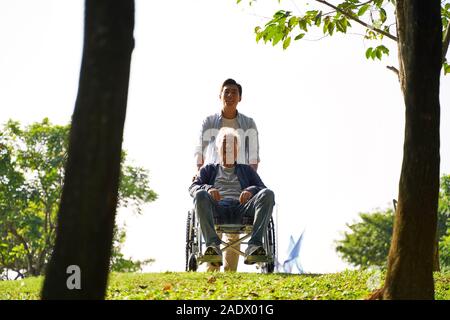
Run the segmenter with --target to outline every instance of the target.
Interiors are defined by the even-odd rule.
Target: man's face
[[[222,155],[224,164],[229,165],[230,165],[234,164],[237,158],[237,139],[233,136],[231,135],[227,135],[229,136],[225,136],[223,141],[222,148]]]
[[[239,103],[241,99],[239,94],[239,90],[237,86],[235,85],[227,85],[222,88],[222,91],[220,97],[224,106],[227,106],[236,107],[238,103]]]

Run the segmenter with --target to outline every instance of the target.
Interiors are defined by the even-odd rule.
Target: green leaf
[[[276,12],[273,16],[274,20],[278,20],[284,18],[286,18],[290,13],[283,10],[280,10]]]
[[[343,17],[345,18],[343,18],[340,20],[342,24],[344,31],[344,33],[346,33],[348,25],[348,21],[347,18]]]
[[[344,33],[344,30],[341,22],[339,21],[341,20],[337,20],[336,23],[336,27],[337,31]]]
[[[285,27],[286,17],[284,17],[280,19],[277,21],[278,28],[279,26],[280,28],[283,27],[283,28]]]
[[[265,28],[265,29],[263,32],[263,38],[265,42],[272,40],[276,33],[277,35],[278,31],[278,27],[274,24],[273,24],[269,26]]]
[[[384,0],[374,0],[374,4],[379,8],[381,8],[382,4],[383,4]]]
[[[371,57],[373,61],[376,57],[376,54],[377,50],[375,49],[373,49],[371,53]]]
[[[300,19],[298,23],[301,30],[308,31],[307,28],[307,23],[305,19]]]
[[[326,34],[328,29],[328,25],[330,22],[329,17],[326,17],[324,21],[323,29],[323,33]]]
[[[283,50],[286,50],[289,46],[291,41],[291,37],[289,37],[285,39],[283,43]]]
[[[382,8],[380,8],[380,19],[383,24],[385,22],[387,18],[387,14],[385,10]]]
[[[363,5],[358,11],[357,15],[360,16],[364,15],[365,12],[370,8],[370,4],[365,4],[367,5]]]
[[[263,32],[259,32],[258,34],[257,32],[256,39],[257,44],[259,42],[261,38],[264,34]]]
[[[314,16],[318,14],[320,12],[316,10],[308,10],[307,12],[306,10],[306,15],[310,16]]]
[[[450,73],[450,66],[446,61],[444,64],[444,75],[448,75],[446,74]]]
[[[288,22],[288,26],[291,28],[295,27],[299,22],[299,18],[298,17],[294,17],[294,16],[290,18]]]
[[[383,53],[387,55],[389,55],[389,49],[384,46],[385,45],[381,45],[376,48],[381,51]]]
[[[271,38],[267,32],[265,32],[264,31],[263,36],[264,43],[267,43]]]
[[[346,18],[342,18],[342,19],[336,21],[336,28],[339,32],[346,33],[347,27],[346,21],[347,22]]]
[[[365,55],[368,60],[371,56],[373,48],[371,47],[369,47],[366,51]]]
[[[377,48],[375,51],[376,55],[376,59],[377,57],[380,61],[382,57],[382,51]]]
[[[294,40],[298,40],[302,39],[305,35],[305,33],[301,33],[295,37]]]
[[[272,39],[272,45],[275,46],[281,39],[282,41],[283,35],[283,33],[281,32],[279,32],[275,34]]]
[[[321,22],[322,15],[322,11],[320,11],[316,16],[314,20],[315,24],[317,27],[320,26]]]
[[[335,28],[335,24],[334,22],[330,22],[327,27],[327,30],[330,35],[331,36],[332,36]]]

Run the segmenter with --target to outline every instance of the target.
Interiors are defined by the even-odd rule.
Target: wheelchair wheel
[[[197,260],[195,254],[192,253],[189,258],[188,261],[187,271],[191,271],[195,272],[197,270],[198,266]]]
[[[272,261],[263,264],[261,271],[263,273],[273,273],[275,269],[276,249],[275,227],[274,226],[273,217],[271,217],[266,233],[264,245],[266,251],[268,255],[272,257]]]
[[[193,249],[195,244],[195,232],[194,228],[195,224],[195,217],[194,213],[191,209],[189,212],[188,210],[188,215],[186,225],[186,250],[185,254],[186,254],[185,258],[186,258],[185,270],[188,271],[196,271],[198,266],[196,257]]]

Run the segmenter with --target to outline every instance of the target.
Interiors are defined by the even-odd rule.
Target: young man
[[[222,104],[221,112],[208,116],[203,122],[199,142],[196,151],[197,166],[199,170],[204,164],[213,163],[218,163],[219,158],[215,145],[215,140],[220,129],[224,127],[229,127],[237,130],[240,137],[240,149],[242,151],[236,162],[244,164],[248,164],[256,171],[260,160],[259,155],[259,144],[257,127],[253,119],[237,111],[237,106],[242,97],[242,86],[233,79],[226,79],[222,85],[219,97]],[[224,271],[236,271],[239,259],[239,255],[232,250],[228,250],[225,255],[225,262]],[[227,234],[227,240],[232,241],[237,240],[238,235],[231,234]],[[217,271],[220,269],[208,264],[208,271]],[[241,244],[238,244],[233,247],[239,250]]]
[[[222,254],[220,248],[221,241],[214,228],[214,217],[218,217],[225,223],[240,223],[245,216],[254,218],[253,229],[245,254],[244,263],[249,264],[266,260],[266,255],[262,241],[263,235],[269,223],[274,204],[274,193],[264,185],[256,171],[248,165],[236,163],[239,153],[240,137],[236,130],[229,128],[222,128],[217,137],[217,144],[220,163],[204,165],[188,190],[194,199],[194,206],[206,244],[205,260],[218,268],[222,263]]]
[[[258,132],[255,121],[251,118],[237,111],[237,106],[242,97],[242,86],[232,79],[226,79],[222,85],[219,97],[222,104],[221,112],[209,116],[203,121],[198,144],[196,151],[197,167],[199,168],[204,164],[213,163],[217,163],[218,159],[217,151],[215,147],[215,139],[219,130],[223,127],[230,127],[236,129],[240,137],[240,146],[241,152],[239,158],[237,159],[238,163],[244,163],[249,165],[256,170],[260,161],[259,154],[259,147]]]

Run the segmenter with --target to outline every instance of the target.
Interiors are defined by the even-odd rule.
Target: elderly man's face
[[[237,158],[237,138],[232,135],[227,135],[229,136],[225,136],[223,141],[222,148],[222,153],[223,163],[226,165],[233,165],[235,162]]]

